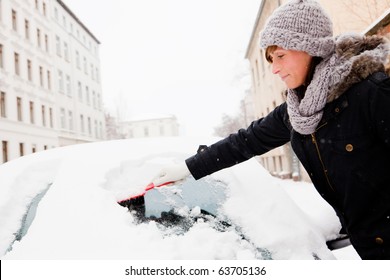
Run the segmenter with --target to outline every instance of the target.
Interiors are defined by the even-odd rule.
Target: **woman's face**
[[[309,71],[312,58],[310,55],[302,51],[288,50],[278,47],[269,55],[272,61],[272,73],[279,75],[279,76],[289,89],[293,89],[297,88],[302,85],[304,85]]]

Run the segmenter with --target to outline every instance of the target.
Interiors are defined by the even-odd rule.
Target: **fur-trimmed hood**
[[[330,91],[327,98],[327,102],[330,102],[342,95],[346,90],[354,84],[366,79],[370,75],[379,71],[385,71],[385,64],[389,57],[389,53],[390,49],[388,40],[383,37],[375,36],[365,36],[353,34],[345,34],[335,38],[335,53],[332,57],[330,63],[334,65],[330,81]]]

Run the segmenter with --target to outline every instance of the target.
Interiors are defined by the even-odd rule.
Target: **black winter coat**
[[[187,159],[186,163],[193,176],[197,179],[222,169],[244,161],[291,141],[292,148],[307,171],[314,185],[320,194],[335,210],[343,227],[350,237],[351,243],[363,259],[390,259],[390,79],[386,74],[379,72],[353,85],[340,97],[325,106],[323,117],[315,132],[310,135],[302,135],[293,130],[289,121],[286,102],[272,111],[269,115],[254,122],[245,130],[244,129],[208,147],[202,146],[195,155]]]

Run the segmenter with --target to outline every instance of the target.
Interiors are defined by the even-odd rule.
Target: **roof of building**
[[[245,58],[248,58],[251,46],[255,37],[257,32],[256,31],[258,24],[260,20],[264,5],[265,1],[263,0],[262,0],[258,11],[254,25],[252,31],[250,39],[248,43],[247,50],[246,48]]]
[[[138,115],[133,117],[128,120],[123,122],[123,123],[140,122],[147,121],[160,120],[171,119],[176,120],[176,116],[171,114],[146,114],[144,115]]]
[[[58,3],[68,12],[70,16],[74,18],[74,19],[94,40],[99,44],[100,44],[100,42],[95,36],[81,21],[66,5],[65,3],[60,0],[57,0]]]
[[[371,35],[376,34],[379,29],[390,24],[390,9],[389,9],[383,13],[380,17],[367,28],[363,33],[367,35]]]

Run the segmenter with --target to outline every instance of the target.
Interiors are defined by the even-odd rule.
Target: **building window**
[[[35,0],[35,9],[39,10],[37,9],[39,9],[39,4],[38,0]]]
[[[68,45],[65,41],[64,44],[64,57],[66,61],[69,61],[69,52]]]
[[[19,59],[19,54],[15,52],[14,55],[14,62],[15,74],[19,76],[20,74]]]
[[[72,96],[71,91],[71,83],[70,76],[68,75],[66,75],[66,92],[68,96]]]
[[[17,12],[14,10],[12,10],[12,27],[14,31],[17,31]]]
[[[83,100],[82,91],[82,85],[80,81],[78,81],[78,97],[80,102],[84,101]]]
[[[88,117],[88,132],[91,137],[92,134],[92,128],[91,119],[92,118]]]
[[[23,120],[22,107],[22,99],[19,97],[17,97],[17,115],[18,121],[22,121]]]
[[[87,105],[90,105],[90,100],[89,89],[87,85],[85,91],[87,92],[85,93],[86,101]]]
[[[96,94],[94,90],[92,93],[92,104],[94,109],[96,109]]]
[[[73,115],[72,111],[68,111],[68,115],[69,119],[68,118],[69,124],[69,130],[73,131]]]
[[[37,151],[36,145],[34,143],[32,146],[32,153],[36,153]]]
[[[58,70],[58,80],[59,92],[63,93],[64,91],[64,79],[63,74],[61,70]]]
[[[144,136],[147,137],[149,136],[149,128],[148,127],[144,127]]]
[[[81,66],[80,65],[80,55],[78,51],[76,51],[76,65],[79,70]]]
[[[49,108],[49,114],[50,128],[53,128],[54,127],[53,120],[53,112],[52,108]]]
[[[97,107],[100,112],[101,109],[101,97],[99,93],[97,95]]]
[[[65,110],[66,109],[62,108],[60,110],[60,117],[61,129],[65,129],[66,127],[66,119]]]
[[[93,81],[94,79],[94,69],[93,64],[90,64],[91,78]]]
[[[85,126],[84,121],[84,117],[81,113],[80,118],[80,122],[81,132],[84,133],[85,133]]]
[[[47,86],[50,91],[51,89],[51,73],[48,69],[47,71]]]
[[[46,126],[46,110],[44,105],[41,106],[42,122],[42,124],[45,128]]]
[[[58,36],[56,36],[56,54],[61,57],[61,44],[60,37]]]
[[[44,87],[44,73],[43,68],[41,65],[39,68],[40,84],[41,87]]]
[[[7,162],[8,160],[8,142],[6,141],[2,141],[2,149],[3,159],[3,163]]]
[[[5,92],[1,92],[0,95],[0,117],[5,118],[6,116],[6,96]]]
[[[45,48],[46,52],[49,52],[49,38],[47,34],[45,34]]]
[[[42,5],[43,11],[43,13],[46,18],[47,14],[46,4],[44,1]]]
[[[29,103],[30,119],[30,123],[33,124],[35,123],[34,112],[34,102],[30,101]]]
[[[95,75],[97,83],[99,83],[99,72],[98,68],[96,68]]]
[[[24,143],[19,143],[19,152],[20,156],[24,156]]]
[[[283,161],[282,156],[279,156],[279,160],[280,172],[284,171],[283,170]]]
[[[28,79],[31,83],[32,79],[32,64],[31,60],[28,59],[27,62],[27,73]]]
[[[87,74],[88,74],[87,61],[86,57],[83,58],[84,66],[84,73]]]
[[[41,31],[38,27],[37,30],[37,34],[36,32],[37,36],[37,45],[40,49],[41,45]]]
[[[25,37],[28,41],[30,38],[30,31],[29,22],[26,18],[25,23]]]
[[[94,126],[95,138],[96,138],[100,137],[98,135],[98,123],[96,119],[94,122]]]

